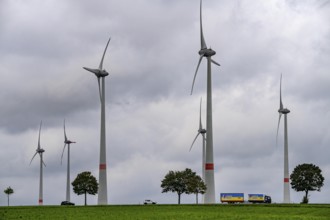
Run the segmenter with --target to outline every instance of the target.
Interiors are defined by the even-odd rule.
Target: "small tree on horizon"
[[[10,201],[9,198],[10,194],[13,194],[14,192],[14,191],[10,186],[4,190],[4,193],[8,195],[7,196],[8,200],[7,199],[8,203],[8,207],[10,205]]]
[[[181,204],[181,195],[185,193],[187,194],[196,193],[197,193],[197,200],[198,198],[198,193],[202,193],[200,186],[196,181],[201,180],[201,178],[198,179],[196,173],[191,170],[192,169],[186,168],[185,170],[181,171],[169,171],[161,182],[161,187],[163,188],[162,193],[172,192],[176,192],[178,196],[178,204]],[[204,185],[206,188],[205,184]]]
[[[198,194],[203,194],[205,193],[207,188],[205,183],[199,175],[195,175],[197,174],[195,172],[194,175],[191,176],[188,183],[188,190],[190,193],[194,193],[196,196],[196,204],[198,204]]]
[[[321,187],[323,186],[324,178],[322,175],[321,170],[319,167],[313,164],[301,164],[297,166],[296,166],[291,175],[290,174],[291,186],[297,192],[301,191],[305,191],[305,195],[303,198],[302,203],[308,203],[309,199],[308,198],[308,192],[318,190],[316,191],[321,191]]]
[[[86,207],[87,203],[87,194],[95,195],[98,191],[98,184],[96,178],[88,171],[84,171],[86,172],[79,173],[73,182],[71,183],[73,187],[73,191],[78,195],[80,195],[84,194],[85,196],[85,201],[84,203]]]

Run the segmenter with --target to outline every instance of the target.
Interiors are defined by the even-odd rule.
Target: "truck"
[[[263,194],[248,194],[248,202],[255,203],[271,203],[271,197],[267,195]]]
[[[228,203],[243,203],[244,201],[244,193],[221,193],[220,195],[220,199],[221,203],[227,202]]]

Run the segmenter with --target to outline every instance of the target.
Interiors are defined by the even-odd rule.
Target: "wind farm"
[[[159,205],[177,203],[177,193],[162,193],[161,182],[167,172],[189,168],[201,176],[207,186],[206,193],[197,197],[198,204],[220,204],[220,193],[257,193],[271,195],[273,204],[299,205],[305,193],[293,190],[290,176],[297,165],[305,163],[316,164],[321,168],[325,181],[321,191],[309,192],[309,203],[329,203],[329,132],[329,46],[329,5],[324,2],[239,2],[202,0],[186,1],[142,1],[138,3],[125,0],[117,2],[82,2],[78,5],[71,2],[45,2],[37,1],[29,3],[5,1],[1,3],[0,70],[0,119],[1,175],[0,188],[5,189],[10,186],[14,191],[8,203],[6,193],[0,199],[0,206],[59,206],[62,201],[74,202],[77,206],[84,205],[84,196],[74,192],[72,183],[79,172],[90,171],[100,184],[98,194],[87,194],[87,205],[143,205],[145,200],[155,201]],[[182,193],[181,204],[196,204],[196,195]]]

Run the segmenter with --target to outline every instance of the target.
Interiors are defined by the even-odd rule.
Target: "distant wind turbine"
[[[200,102],[200,106],[199,123],[199,127],[198,132],[192,143],[189,151],[191,151],[192,148],[195,142],[199,135],[202,135],[202,139],[203,143],[202,148],[202,178],[204,182],[205,180],[205,169],[204,171],[205,163],[205,151],[206,145],[205,147],[206,140],[205,135],[207,131],[203,128],[202,124],[201,115],[201,110],[202,98],[201,98]],[[204,193],[202,197],[202,201],[204,204]]]
[[[221,66],[216,62],[211,57],[217,53],[210,48],[207,48],[204,37],[203,33],[202,22],[202,0],[200,2],[200,30],[201,44],[201,48],[198,52],[200,56],[198,63],[193,80],[191,91],[192,95],[196,76],[201,62],[204,56],[207,60],[207,114],[206,127],[207,133],[206,144],[205,167],[204,166],[205,172],[205,182],[207,186],[207,190],[206,190],[204,203],[215,203],[215,193],[214,170],[213,147],[212,110],[212,84],[211,63]]]
[[[201,109],[202,99],[201,97],[200,104],[199,127],[198,132],[192,143],[189,151],[191,151],[192,148],[199,135],[202,135],[203,146],[202,147],[202,176],[204,182],[205,180],[205,169],[204,171],[205,163],[205,144],[206,140],[205,135],[207,131],[203,128],[202,124],[201,115]]]
[[[43,160],[43,154],[45,151],[45,150],[41,148],[40,143],[40,137],[42,122],[41,120],[40,124],[38,140],[38,145],[36,151],[36,152],[32,158],[30,162],[30,165],[37,154],[39,154],[40,158],[40,171],[39,188],[39,199],[38,201],[39,205],[43,205],[43,165],[46,166]]]
[[[63,156],[65,149],[65,147],[68,146],[67,149],[68,156],[67,161],[67,175],[66,192],[66,201],[70,202],[70,144],[75,143],[77,143],[72,141],[71,141],[67,138],[65,126],[65,119],[64,122],[64,145],[62,154],[61,159],[61,165],[62,163]]]
[[[103,62],[105,54],[111,38],[110,37],[105,48],[101,61],[98,69],[93,69],[85,67],[82,67],[86,70],[90,72],[94,73],[97,78],[98,82],[100,100],[101,104],[101,115],[100,138],[100,152],[99,175],[99,181],[98,200],[98,204],[101,205],[105,205],[108,203],[107,194],[107,172],[106,167],[107,169],[106,160],[106,138],[105,133],[106,135],[105,114],[105,80],[104,78],[110,74],[104,69],[103,68]],[[102,79],[102,81],[100,84],[100,79]]]
[[[286,203],[290,203],[290,194],[289,175],[289,168],[288,149],[288,139],[287,120],[287,114],[290,113],[290,110],[286,108],[283,108],[282,98],[281,93],[282,75],[281,73],[280,84],[280,107],[278,111],[279,113],[279,117],[277,129],[277,137],[278,139],[278,134],[280,122],[282,114],[284,114],[284,190],[283,195],[284,197],[283,202]]]

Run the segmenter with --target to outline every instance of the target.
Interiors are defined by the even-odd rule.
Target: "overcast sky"
[[[37,147],[39,123],[42,119],[41,144],[44,152],[44,205],[56,205],[65,200],[66,180],[66,163],[60,164],[63,145],[63,122],[65,118],[68,138],[78,143],[71,145],[71,175],[72,181],[79,172],[90,171],[98,180],[100,119],[100,104],[96,77],[81,67],[97,68],[107,41],[112,36],[103,66],[110,73],[106,80],[106,125],[108,177],[108,204],[137,204],[148,198],[161,203],[177,203],[177,195],[173,193],[162,194],[160,185],[163,178],[169,170],[182,170],[189,167],[201,175],[202,145],[200,138],[190,153],[189,148],[198,130],[200,97],[206,100],[206,61],[202,62],[195,84],[194,93],[190,95],[192,81],[199,57],[200,42],[199,27],[199,0],[115,0],[111,1],[63,0],[0,0],[0,180],[0,191],[10,186],[16,191],[11,197],[11,205],[38,205],[39,169],[39,157],[29,165]],[[280,75],[283,74],[282,89],[283,105],[291,111],[288,116],[289,150],[289,173],[301,163],[313,163],[321,168],[325,181],[321,192],[310,192],[310,203],[329,203],[330,183],[330,0],[241,0],[203,0],[203,25],[206,44],[218,53],[212,58],[220,63],[220,67],[212,65],[213,89],[213,126],[216,200],[219,204],[221,192],[265,193],[271,195],[274,202],[283,202],[283,120],[280,127],[278,143],[276,147],[276,131],[278,118]],[[291,189],[291,202],[299,203],[304,195]],[[182,203],[195,203],[195,195],[182,195]],[[83,204],[83,196],[77,196],[71,191],[72,202]],[[97,204],[97,196],[88,196],[88,204]],[[206,102],[202,104],[203,125],[205,125]],[[0,197],[0,205],[6,205],[6,197],[4,193]]]

